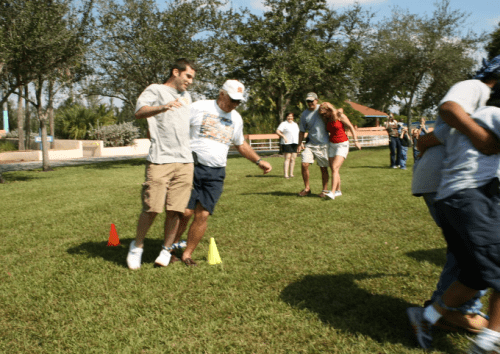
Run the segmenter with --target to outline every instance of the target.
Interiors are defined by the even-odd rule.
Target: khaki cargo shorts
[[[328,144],[320,145],[306,144],[304,149],[301,154],[302,163],[307,163],[312,164],[316,158],[316,160],[319,167],[329,167],[328,158]]]
[[[162,213],[164,210],[175,211],[184,213],[191,194],[193,178],[193,163],[181,163],[155,164],[148,162],[146,168],[146,180],[143,184],[142,194],[143,208],[144,212]]]

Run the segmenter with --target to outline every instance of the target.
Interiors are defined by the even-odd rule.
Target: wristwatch
[[[259,165],[262,160],[262,159],[259,158],[255,163],[258,167]]]

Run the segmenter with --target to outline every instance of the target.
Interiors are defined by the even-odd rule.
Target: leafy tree
[[[500,23],[499,23],[497,28],[494,32],[490,34],[490,39],[485,49],[488,53],[488,59],[490,60],[499,55],[500,55]]]
[[[29,102],[36,108],[41,131],[43,151],[43,171],[50,170],[48,154],[46,122],[48,118],[47,110],[43,106],[42,94],[45,82],[53,77],[56,71],[66,72],[70,68],[76,67],[81,63],[87,44],[91,10],[93,4],[93,0],[84,1],[80,12],[72,8],[70,0],[25,0],[20,2],[23,16],[21,24],[26,28],[22,33],[26,44],[16,49],[15,59],[11,63],[10,70],[14,77],[28,78],[35,83],[35,98]],[[49,96],[47,106],[50,107],[53,97]]]
[[[224,55],[222,59],[226,64],[230,76],[242,80],[250,89],[250,99],[248,105],[254,114],[266,115],[272,119],[272,125],[276,127],[283,119],[286,111],[297,108],[295,102],[302,102],[305,94],[310,91],[345,99],[348,92],[354,89],[356,85],[355,74],[358,69],[360,44],[363,30],[368,24],[369,16],[356,7],[341,15],[328,8],[325,0],[266,0],[264,4],[268,10],[261,16],[254,15],[246,11],[234,16],[234,25],[225,27],[225,43],[221,44]]]
[[[101,1],[99,7],[98,41],[94,47],[92,59],[97,67],[97,79],[89,93],[117,98],[124,101],[127,106],[134,107],[138,96],[151,83],[164,83],[169,75],[168,68],[175,59],[185,57],[197,61],[198,67],[194,90],[203,93],[212,81],[215,71],[211,68],[216,50],[211,40],[222,25],[223,14],[219,9],[223,2],[215,0],[175,0],[168,4],[165,10],[159,11],[154,0],[126,0],[121,3],[110,1]]]
[[[407,109],[408,124],[411,124],[413,107],[420,104],[420,110],[435,107],[453,83],[467,78],[471,73],[475,60],[471,57],[480,39],[473,34],[461,35],[462,25],[467,15],[460,11],[450,10],[449,0],[445,0],[437,4],[432,17],[414,15],[396,8],[393,12],[391,18],[381,23],[374,34],[367,51],[364,62],[364,72],[360,87],[360,98],[362,102],[380,110],[385,110],[392,104],[403,102]]]

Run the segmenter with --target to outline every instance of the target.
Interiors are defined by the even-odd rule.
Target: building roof
[[[386,117],[389,115],[384,112],[367,107],[360,104],[349,101],[345,101],[352,106],[351,107],[356,110],[362,114],[366,117]]]

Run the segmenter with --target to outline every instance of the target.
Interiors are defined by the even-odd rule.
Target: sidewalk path
[[[98,157],[80,158],[64,160],[56,160],[50,161],[50,166],[53,167],[76,166],[77,165],[90,164],[102,162],[115,161],[120,161],[124,160],[145,158],[148,156],[144,154],[142,155],[125,156],[103,157]],[[30,161],[26,162],[0,163],[0,173],[11,171],[22,171],[38,169],[42,169],[43,161]]]

